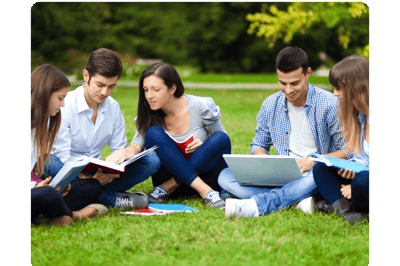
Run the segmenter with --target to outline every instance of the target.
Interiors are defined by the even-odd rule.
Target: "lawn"
[[[31,225],[31,237],[32,265],[213,265],[363,265],[369,265],[369,224],[365,222],[354,226],[342,222],[340,216],[317,213],[309,216],[294,208],[287,208],[260,218],[241,218],[229,220],[225,219],[223,211],[205,206],[199,196],[195,198],[183,198],[170,202],[187,204],[199,209],[200,213],[179,213],[162,216],[145,217],[120,215],[120,210],[109,209],[105,216],[75,222],[70,227],[58,228],[45,223],[39,226]],[[256,125],[256,116],[264,99],[277,90],[214,90],[186,90],[187,94],[212,97],[223,113],[221,120],[231,139],[232,145],[232,153],[241,153],[248,154]],[[128,142],[132,139],[135,130],[134,117],[136,117],[138,96],[137,88],[118,86],[111,96],[120,103],[125,119]],[[147,181],[134,187],[131,191],[151,192],[153,188],[150,178]],[[103,159],[111,153],[107,145],[102,152]]]

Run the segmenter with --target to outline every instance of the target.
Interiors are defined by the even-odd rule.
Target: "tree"
[[[249,35],[255,33],[259,37],[264,36],[268,43],[269,47],[273,47],[278,40],[283,38],[284,43],[289,44],[294,39],[296,35],[309,35],[315,33],[318,29],[324,29],[326,34],[334,33],[337,41],[343,49],[345,54],[340,56],[357,53],[368,58],[369,52],[369,8],[364,3],[358,2],[343,3],[335,2],[296,2],[287,7],[287,11],[281,11],[274,5],[270,6],[269,13],[265,11],[253,14],[247,14],[247,20],[251,22],[248,31]],[[326,51],[338,61],[338,54],[333,51]]]

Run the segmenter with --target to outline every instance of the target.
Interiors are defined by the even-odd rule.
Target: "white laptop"
[[[233,154],[223,154],[223,157],[228,165],[238,183],[242,185],[263,186],[282,186],[302,176],[301,170],[299,168],[294,157],[290,156],[270,155],[255,155]]]

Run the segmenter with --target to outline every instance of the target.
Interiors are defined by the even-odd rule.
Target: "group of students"
[[[314,209],[326,212],[336,212],[351,224],[369,218],[369,172],[365,171],[357,174],[351,171],[327,167],[308,158],[313,152],[334,157],[358,161],[368,166],[369,156],[369,93],[369,65],[367,59],[355,55],[347,57],[334,66],[329,72],[329,81],[334,87],[334,94],[311,85],[307,81],[311,73],[307,55],[302,49],[295,47],[285,47],[277,56],[276,63],[280,92],[273,94],[264,101],[257,117],[256,135],[251,144],[251,154],[268,154],[271,146],[275,147],[278,155],[290,155],[295,157],[302,173],[301,177],[281,187],[266,187],[244,186],[237,183],[222,156],[231,153],[231,141],[220,120],[222,114],[212,98],[184,94],[184,87],[175,68],[167,63],[155,63],[142,72],[139,83],[139,98],[134,137],[128,145],[125,133],[125,121],[119,105],[110,95],[117,84],[122,71],[121,61],[113,51],[102,47],[91,54],[83,74],[84,84],[73,91],[68,92],[71,85],[67,78],[59,69],[47,64],[42,65],[33,71],[31,78],[31,132],[32,136],[31,155],[31,221],[38,224],[45,218],[54,225],[70,225],[73,220],[104,215],[109,207],[120,208],[128,206],[146,208],[149,202],[162,203],[171,198],[199,195],[207,205],[225,210],[225,217],[258,217],[298,203],[297,207],[307,213],[312,213]],[[134,163],[127,166],[125,172],[118,174],[103,173],[100,168],[93,176],[82,171],[62,192],[50,186],[49,182],[67,162],[75,160],[83,155],[101,159],[101,151],[108,142],[112,153],[105,160],[118,164],[146,149],[157,145],[157,149]],[[148,195],[140,192],[126,193],[133,187],[151,177],[155,189]],[[183,154],[173,141],[183,142],[193,135],[194,141],[188,144]]]

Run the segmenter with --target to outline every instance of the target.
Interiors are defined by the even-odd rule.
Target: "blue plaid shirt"
[[[307,99],[305,105],[302,107],[306,109],[306,114],[316,147],[319,154],[327,154],[341,149],[344,143],[338,121],[337,113],[338,103],[338,98],[331,93],[307,83],[308,85]],[[256,134],[251,144],[251,155],[257,149],[263,149],[268,153],[272,144],[277,151],[276,155],[289,155],[290,120],[289,119],[286,98],[282,91],[276,93],[265,99],[257,116]],[[351,157],[347,152],[348,159]]]

